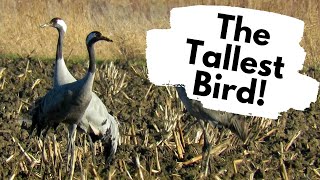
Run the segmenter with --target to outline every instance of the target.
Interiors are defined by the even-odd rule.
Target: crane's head
[[[92,31],[94,32],[89,33],[86,39],[86,42],[87,46],[92,45],[98,41],[102,40],[110,42],[114,42],[112,40],[107,37],[103,36],[100,32],[96,31]]]
[[[54,18],[49,22],[41,25],[39,26],[42,28],[49,27],[53,27],[59,30],[63,30],[65,33],[67,29],[67,27],[66,23],[60,18],[56,17]]]

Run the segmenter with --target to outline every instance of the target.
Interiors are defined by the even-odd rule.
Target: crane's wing
[[[49,91],[45,96],[40,98],[35,102],[35,106],[32,111],[32,122],[31,129],[30,127],[31,133],[36,127],[37,131],[37,135],[40,136],[41,132],[45,129],[47,130],[51,127],[57,127],[57,125],[65,119],[68,109],[68,103],[72,98],[72,92],[66,89],[67,88],[58,87],[60,88],[55,88]]]
[[[109,113],[106,107],[100,99],[95,93],[93,93],[92,98],[88,107],[86,110],[84,117],[79,126],[82,129],[89,133],[92,139],[93,140],[97,139],[101,139],[104,143],[106,156],[106,163],[110,163],[117,149],[118,144],[120,136],[119,131],[119,125],[117,120],[111,115]]]

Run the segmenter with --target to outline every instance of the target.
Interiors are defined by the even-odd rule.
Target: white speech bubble
[[[193,6],[189,7],[177,8],[172,9],[170,19],[171,29],[155,29],[147,32],[147,47],[146,52],[149,80],[156,85],[167,85],[184,84],[189,98],[200,100],[205,108],[213,109],[245,115],[259,116],[274,119],[278,117],[280,112],[287,111],[290,107],[301,111],[310,106],[310,102],[315,102],[317,97],[319,83],[315,80],[299,73],[303,66],[305,56],[305,52],[299,44],[303,35],[304,22],[294,18],[274,13],[243,8],[219,6]],[[250,93],[241,93],[245,87],[249,88],[255,83],[255,90]],[[202,92],[206,90],[205,86],[210,86],[211,90],[209,94],[199,95],[196,91]],[[264,81],[265,87],[263,95],[259,92]],[[207,84],[202,81],[210,76],[211,80]],[[200,80],[200,85],[195,84],[196,76]],[[190,56],[196,48],[195,59]],[[249,102],[244,99],[249,97],[254,100]],[[222,31],[228,21],[228,26]]]

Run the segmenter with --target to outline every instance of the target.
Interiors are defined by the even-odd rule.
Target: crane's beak
[[[40,25],[40,28],[51,27],[52,27],[52,23],[47,23]]]
[[[102,35],[101,40],[104,40],[109,42],[113,42],[114,41],[110,39],[107,37],[103,36]]]

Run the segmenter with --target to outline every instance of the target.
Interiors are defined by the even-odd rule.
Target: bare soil
[[[116,70],[108,74],[109,63],[105,62],[98,66],[99,68],[94,86],[95,90],[113,115],[119,120],[122,138],[112,167],[109,174],[106,173],[101,143],[96,143],[95,163],[92,163],[92,153],[83,134],[78,137],[77,142],[78,152],[75,173],[75,180],[86,176],[89,180],[98,177],[105,180],[109,175],[114,179],[198,179],[200,175],[200,161],[188,164],[188,160],[201,155],[203,139],[200,126],[196,123],[194,118],[184,111],[180,100],[176,98],[176,94],[173,88],[158,87],[151,85],[147,78],[146,66],[141,63],[129,63],[122,61],[117,61],[113,63]],[[298,179],[320,179],[320,105],[319,97],[317,102],[312,104],[304,111],[291,110],[284,112],[278,120],[272,120],[257,118],[247,118],[250,123],[250,136],[245,143],[239,140],[227,130],[212,128],[210,130],[213,152],[210,163],[210,175],[207,179],[277,179],[281,178]],[[36,59],[24,58],[16,59],[0,58],[0,103],[0,179],[14,177],[21,179],[50,179],[67,176],[66,169],[67,156],[66,151],[66,142],[67,132],[64,125],[60,125],[58,129],[56,149],[54,147],[52,130],[48,135],[44,142],[34,137],[30,139],[26,128],[31,124],[23,125],[22,120],[30,119],[28,113],[33,103],[39,96],[43,96],[52,86],[53,66],[53,61],[40,61]],[[78,79],[86,72],[84,63],[67,63],[72,74]],[[309,68],[306,73],[320,82],[320,72]],[[120,84],[123,73],[126,74],[123,86],[118,92],[113,91]],[[23,154],[21,149],[29,149],[28,156]],[[36,83],[39,78],[41,83]]]

